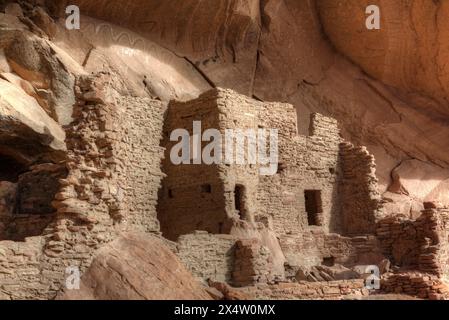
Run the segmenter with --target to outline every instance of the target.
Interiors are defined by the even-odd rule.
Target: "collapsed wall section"
[[[449,245],[448,241],[449,235],[449,210],[440,208],[429,208],[421,212],[423,213],[415,220],[411,220],[398,216],[391,217],[383,219],[378,222],[376,231],[382,248],[386,256],[390,258],[394,264],[404,269],[418,270],[424,273],[435,275],[444,279],[449,279]]]

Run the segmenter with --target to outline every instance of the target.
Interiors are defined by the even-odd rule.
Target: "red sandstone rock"
[[[195,300],[212,299],[209,294],[185,268],[174,254],[165,244],[162,240],[150,235],[126,233],[99,251],[88,270],[82,275],[80,290],[68,290],[61,292],[58,299],[95,299],[100,300],[121,299],[143,299],[147,300],[168,299],[186,299]]]

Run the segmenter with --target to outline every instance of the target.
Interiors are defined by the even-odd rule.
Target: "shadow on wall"
[[[204,112],[196,112],[197,106],[191,102],[183,103],[172,102],[169,106],[164,123],[164,135],[161,145],[165,147],[165,155],[162,165],[163,171],[166,175],[162,181],[162,187],[159,191],[157,214],[163,236],[175,242],[180,235],[191,233],[196,230],[203,230],[215,234],[228,234],[232,224],[227,212],[227,202],[230,198],[225,189],[223,178],[222,165],[218,164],[173,164],[170,153],[177,142],[170,141],[170,135],[174,129],[183,128],[189,132],[189,136],[193,136],[193,121],[201,121],[204,130],[218,127],[218,112],[214,104],[205,106],[200,104],[197,108],[204,108]],[[202,148],[208,143],[203,142]]]
[[[341,166],[341,160],[339,155],[337,161],[336,167],[329,170],[334,171],[330,173],[336,174],[337,179],[337,183],[334,184],[332,189],[331,196],[332,200],[331,201],[330,215],[329,224],[329,232],[332,233],[344,234],[343,225],[343,220],[342,222],[345,207],[341,199],[341,177],[342,173]]]
[[[67,177],[67,171],[65,166],[48,163],[39,164],[30,166],[15,159],[0,153],[0,240],[24,241],[26,237],[36,236],[41,234],[48,224],[53,220],[56,209],[51,206],[56,194],[60,188],[60,184],[59,180]]]

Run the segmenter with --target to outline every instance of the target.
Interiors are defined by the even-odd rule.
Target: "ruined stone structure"
[[[88,267],[96,250],[102,245],[117,237],[118,232],[130,230],[159,233],[159,224],[156,218],[157,192],[163,175],[159,166],[163,153],[159,141],[161,136],[164,107],[159,101],[122,96],[110,91],[111,87],[103,81],[104,75],[79,79],[78,104],[74,111],[74,120],[67,131],[67,145],[69,150],[65,164],[67,172],[62,176],[50,165],[39,165],[20,176],[18,184],[19,190],[26,179],[27,192],[16,193],[13,187],[11,193],[20,194],[16,202],[17,208],[7,214],[7,219],[2,217],[0,237],[0,297],[10,299],[53,298],[60,289],[66,278],[66,266],[79,267],[81,271]],[[47,185],[38,178],[44,170]],[[6,196],[3,201],[6,208],[12,200]],[[51,204],[55,209],[48,213]],[[19,239],[26,242],[11,242]]]
[[[158,214],[163,235],[175,241],[179,236],[181,256],[195,275],[204,280],[226,281],[236,286],[254,284],[262,278],[269,283],[275,281],[277,272],[263,271],[269,266],[276,249],[280,247],[287,272],[277,274],[281,280],[289,273],[306,272],[313,281],[328,281],[341,277],[332,273],[335,266],[379,265],[381,270],[388,258],[396,265],[441,275],[438,267],[445,266],[446,244],[436,245],[445,231],[443,215],[436,221],[430,220],[428,210],[414,223],[424,231],[401,234],[392,223],[396,218],[384,218],[380,194],[377,189],[374,158],[365,147],[358,147],[341,139],[336,121],[315,113],[311,118],[309,136],[297,135],[295,110],[287,104],[262,103],[227,90],[218,89],[209,92],[190,102],[173,102],[169,104],[162,143],[166,150],[163,169],[167,176],[163,181],[158,208]],[[170,141],[170,132],[179,128],[187,129],[192,137],[194,121],[201,121],[202,131],[217,127],[224,136],[227,129],[279,128],[279,166],[275,175],[259,175],[260,165],[219,163],[210,165],[202,164],[172,164],[169,152],[178,141]],[[264,247],[268,244],[261,236],[251,239],[255,228],[267,230],[275,235],[278,246]],[[396,253],[413,256],[414,263],[402,263],[393,259]],[[409,250],[400,243],[404,241],[414,247]],[[259,256],[266,248],[268,255],[261,260]],[[316,266],[324,266],[317,271],[310,271]],[[207,235],[194,230],[206,230]],[[430,238],[434,244],[424,242]],[[219,234],[231,234],[227,238]],[[429,231],[436,227],[439,231]],[[217,263],[221,259],[227,263]]]
[[[343,143],[335,120],[316,114],[311,118],[310,136],[297,135],[296,112],[291,105],[275,103],[262,103],[220,88],[209,92],[195,100],[184,103],[173,103],[169,105],[164,131],[166,154],[163,167],[167,177],[164,182],[159,209],[159,218],[162,224],[162,230],[167,237],[174,240],[180,235],[196,230],[204,230],[214,233],[229,233],[230,221],[235,218],[251,222],[258,221],[272,225],[274,231],[280,235],[306,230],[310,226],[318,226],[327,232],[336,232],[348,234],[360,234],[373,232],[375,228],[375,218],[378,214],[380,197],[376,187],[374,159],[362,148],[356,148],[347,143]],[[170,153],[176,142],[170,141],[170,132],[179,128],[187,128],[192,136],[194,121],[201,121],[202,131],[216,127],[225,137],[226,129],[255,130],[262,128],[274,128],[279,130],[279,163],[277,172],[273,175],[259,175],[260,164],[233,165],[222,163],[209,165],[173,164],[170,159]],[[365,216],[360,216],[354,212],[363,212]]]
[[[449,275],[448,268],[449,254],[448,256],[449,245],[447,241],[448,235],[449,210],[445,209],[428,208],[422,212],[422,215],[415,220],[410,220],[399,216],[382,219],[378,224],[377,235],[380,241],[383,251],[391,258],[393,263],[404,268],[419,270],[425,273],[432,274],[447,279]]]
[[[183,289],[173,294],[167,289],[162,292],[163,297],[178,297],[258,299],[328,299],[359,298],[380,292],[403,294],[429,299],[449,298],[449,208],[417,197],[405,213],[390,204],[388,213],[379,188],[373,149],[353,144],[366,140],[366,136],[351,142],[342,138],[337,120],[319,113],[300,112],[291,104],[257,100],[228,89],[220,89],[222,67],[210,80],[206,75],[215,58],[199,61],[186,59],[126,29],[87,17],[81,31],[69,33],[57,16],[63,6],[55,6],[53,17],[35,1],[20,1],[6,6],[0,1],[0,172],[0,299],[48,299],[78,295],[66,294],[67,267],[78,268],[90,288],[82,288],[92,297],[154,297],[152,283],[140,283],[138,287],[149,292],[141,295],[127,277],[145,280],[147,271],[158,284],[183,285]],[[194,153],[183,159],[191,163],[174,163],[170,156],[179,141],[172,141],[171,136],[177,129],[186,130],[188,140],[194,140],[209,129],[225,138],[224,143],[242,143],[242,149],[232,149],[243,161],[226,162],[226,149],[214,149],[214,163],[206,163]],[[263,151],[268,158],[272,142],[269,129],[276,129],[278,138],[274,171],[266,174],[269,163],[252,162],[246,150],[254,146],[250,130],[266,140]],[[332,112],[333,101],[321,98],[307,79],[295,80],[292,89],[312,96],[316,109]],[[366,288],[367,264],[379,267],[381,290],[370,290]],[[110,285],[95,287],[117,263],[123,267]],[[400,167],[389,191],[405,192]],[[246,79],[244,83],[269,93],[264,80]],[[229,131],[247,133],[243,142],[235,136],[226,139]],[[418,145],[402,149],[409,155],[425,149]],[[441,189],[429,188],[425,195],[437,194],[439,198],[445,189]],[[201,151],[207,150],[210,141],[200,141]],[[126,292],[111,292],[125,282]],[[310,104],[306,97],[298,95],[301,103]],[[201,121],[200,133],[195,130],[195,121]],[[183,266],[181,275],[174,274],[178,265]],[[88,7],[90,0],[76,0]],[[164,254],[159,258],[158,248],[162,246]],[[360,126],[353,118],[350,126]],[[238,74],[250,74],[245,68]],[[304,123],[310,123],[307,135]],[[414,168],[415,160],[405,170]],[[272,10],[268,3],[265,14]]]
[[[194,100],[184,103],[174,102],[169,105],[165,123],[163,146],[167,149],[162,168],[167,176],[164,180],[158,208],[158,215],[164,236],[175,241],[179,236],[198,230],[204,230],[214,234],[233,234],[239,221],[246,221],[246,228],[260,224],[276,235],[288,263],[294,265],[316,265],[327,259],[338,263],[350,265],[358,262],[360,251],[352,239],[343,236],[374,234],[376,217],[381,213],[380,197],[376,185],[374,158],[363,148],[355,147],[341,139],[336,121],[318,114],[311,116],[309,137],[297,134],[296,112],[292,106],[278,103],[262,103],[228,90],[217,89],[209,92]],[[189,130],[189,136],[193,136],[193,121],[201,121],[202,131],[216,127],[225,137],[227,129],[252,130],[278,128],[279,165],[274,175],[260,175],[261,164],[252,164],[247,161],[243,164],[216,163],[212,164],[173,164],[169,154],[178,141],[170,141],[170,133],[180,128]]]
[[[296,113],[290,105],[259,102],[227,90],[213,90],[189,102],[172,102],[167,107],[159,101],[120,95],[107,83],[105,74],[79,77],[77,91],[78,103],[74,110],[74,120],[67,130],[67,159],[64,166],[52,164],[37,165],[19,176],[17,182],[2,182],[2,215],[1,268],[3,277],[0,284],[3,299],[52,298],[64,283],[66,266],[78,266],[82,272],[89,266],[97,249],[116,238],[121,231],[140,231],[163,235],[178,242],[172,248],[189,270],[201,281],[222,281],[237,287],[244,287],[290,281],[288,276],[309,281],[318,281],[323,293],[312,293],[310,286],[304,298],[328,298],[362,292],[359,285],[337,284],[335,288],[325,285],[326,281],[344,281],[331,270],[336,265],[350,268],[360,264],[376,264],[387,256],[394,264],[410,267],[438,276],[446,276],[447,247],[444,242],[444,215],[435,215],[435,209],[429,209],[415,222],[409,222],[421,231],[410,234],[409,229],[395,219],[382,219],[381,204],[376,188],[374,159],[366,150],[341,140],[335,120],[316,114],[312,115],[309,136],[298,135],[296,129]],[[173,165],[170,161],[170,151],[173,145],[169,140],[169,133],[176,128],[192,129],[193,120],[201,120],[203,130],[218,127],[223,133],[227,129],[279,128],[279,164],[275,175],[260,175],[260,164]],[[412,245],[407,257],[397,257],[397,238]],[[387,291],[398,291],[395,278],[390,276],[385,285]],[[282,289],[273,287],[270,297],[283,297]],[[317,266],[325,267],[311,272],[304,278],[298,275]],[[428,289],[426,297],[439,297],[437,290]],[[267,297],[256,292],[246,291],[255,297]]]

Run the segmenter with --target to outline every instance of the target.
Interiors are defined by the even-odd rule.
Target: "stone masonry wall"
[[[448,244],[449,233],[448,229],[449,223],[449,209],[442,209],[430,208],[423,211],[421,216],[415,220],[411,220],[398,216],[386,218],[379,221],[377,227],[377,236],[380,242],[385,255],[389,257],[394,264],[427,273],[436,275],[447,279],[449,275],[449,242]]]
[[[417,272],[401,272],[403,273],[389,274],[384,275],[381,280],[381,290],[388,293],[405,294],[423,299],[437,300],[446,299],[449,297],[449,288],[447,283],[441,281],[441,279],[435,275]]]
[[[117,135],[121,141],[115,147],[116,153],[114,157],[117,162],[116,166],[118,185],[117,193],[123,190],[123,195],[119,196],[119,200],[126,213],[125,224],[128,229],[159,233],[160,225],[157,217],[156,208],[161,181],[164,176],[161,169],[161,160],[164,155],[164,149],[159,145],[162,137],[163,116],[166,109],[165,105],[159,101],[127,96],[119,99],[116,103],[122,107],[118,115],[124,120]]]
[[[42,277],[40,259],[42,255],[44,243],[43,237],[29,237],[24,242],[4,241],[0,241],[0,300],[8,300],[12,299],[17,300],[43,298],[47,296],[48,286],[42,283]]]
[[[341,141],[336,121],[318,114],[313,115],[311,121],[311,137],[296,135],[296,113],[292,106],[280,106],[276,109],[273,105],[266,105],[265,116],[261,119],[267,119],[265,126],[279,129],[279,169],[277,175],[261,177],[258,191],[259,215],[272,217],[275,232],[280,235],[291,233],[300,232],[308,228],[308,215],[306,211],[305,190],[317,191],[320,195],[318,218],[318,225],[324,230],[337,233],[340,229],[340,203],[338,195],[338,146]],[[324,127],[328,130],[319,129]]]
[[[331,233],[351,233],[358,235],[373,232],[374,217],[379,206],[374,171],[374,160],[363,148],[347,147],[342,141],[336,120],[319,114],[312,114],[310,126],[310,136],[300,136],[297,132],[297,118],[295,108],[288,104],[259,102],[229,90],[214,89],[189,102],[180,103],[174,102],[169,105],[165,126],[163,144],[166,148],[164,171],[168,176],[164,180],[158,214],[164,235],[174,241],[180,235],[202,230],[217,234],[229,233],[229,226],[235,225],[235,221],[262,222],[266,228],[272,229],[284,243],[283,250],[288,253],[290,260],[298,264],[320,264],[323,258],[332,258],[345,263],[354,263],[359,255],[357,245],[362,249],[371,250],[371,244],[354,242],[349,238],[343,238]],[[170,142],[168,137],[175,129],[187,129],[191,137],[193,133],[193,123],[196,119],[201,121],[201,134],[207,129],[216,129],[224,136],[227,129],[242,130],[274,129],[278,130],[278,147],[279,165],[274,175],[260,175],[260,163],[227,164],[219,163],[210,165],[202,163],[174,165],[169,158],[170,151],[176,142]],[[355,193],[355,204],[361,211],[349,209],[354,204],[350,193]],[[296,239],[298,243],[283,240],[291,235],[299,235]],[[343,225],[346,221],[349,225],[349,230]],[[350,179],[352,174],[355,178],[355,184]],[[356,183],[363,184],[356,189]]]
[[[225,282],[231,282],[235,256],[235,244],[238,238],[230,235],[218,235],[210,234],[205,231],[196,231],[194,233],[180,236],[178,240],[178,256],[184,264],[192,273],[196,277],[202,281],[210,280]]]
[[[261,244],[261,242],[257,239],[246,239],[242,240],[238,240],[236,244],[234,266],[232,276],[232,281],[233,285],[242,287],[259,283],[267,283],[273,281],[273,260],[269,249]]]
[[[78,104],[74,110],[74,121],[67,129],[67,177],[59,180],[61,187],[52,204],[57,210],[53,220],[43,231],[41,237],[29,238],[23,243],[13,244],[18,252],[27,252],[25,262],[30,261],[33,277],[23,281],[15,269],[6,269],[19,286],[23,286],[22,296],[29,298],[52,298],[64,283],[66,266],[78,266],[82,272],[89,265],[96,250],[113,239],[122,231],[138,230],[159,233],[158,217],[164,236],[172,240],[179,238],[178,254],[194,275],[203,280],[210,279],[233,283],[233,272],[237,284],[247,280],[240,277],[244,272],[248,276],[263,276],[263,282],[270,279],[270,253],[244,248],[236,255],[234,246],[239,237],[221,234],[230,233],[238,221],[265,222],[265,226],[279,235],[283,251],[297,264],[319,264],[326,258],[339,263],[351,263],[359,257],[359,247],[369,251],[371,242],[355,241],[331,232],[342,232],[342,210],[347,199],[340,197],[341,168],[339,156],[341,140],[336,121],[317,114],[313,115],[309,137],[297,136],[295,109],[291,105],[259,102],[228,90],[213,90],[192,101],[185,103],[171,103],[163,127],[165,107],[160,101],[132,97],[120,92],[120,85],[108,83],[110,75],[98,74],[79,79],[77,91]],[[167,140],[173,129],[184,128],[193,134],[192,122],[201,119],[202,131],[212,127],[223,133],[227,129],[279,129],[279,169],[273,177],[259,175],[260,164],[253,164],[173,165],[169,157],[173,143]],[[306,190],[319,194],[316,225],[310,225],[306,204]],[[0,293],[7,298],[15,298],[12,285],[0,280]],[[164,166],[165,177],[158,201],[158,189],[164,175],[159,168],[164,154],[158,143],[164,134],[162,146],[166,148]],[[8,254],[3,266],[13,266],[17,259]],[[370,199],[371,189],[367,186],[366,193],[356,199]],[[360,157],[363,163],[360,175],[365,178],[365,157]],[[11,251],[9,242],[0,242],[0,247]],[[33,268],[36,260],[39,266],[38,273]],[[362,224],[356,227],[364,231],[366,226]],[[236,196],[240,189],[239,204]],[[255,253],[247,255],[241,252]]]
[[[53,204],[57,211],[53,222],[49,224],[40,237],[29,238],[23,243],[0,242],[0,250],[10,250],[34,252],[20,260],[31,268],[34,276],[28,279],[21,276],[20,271],[28,267],[15,268],[18,260],[14,255],[7,255],[4,264],[9,272],[8,279],[0,279],[0,294],[6,298],[16,298],[17,290],[11,283],[21,287],[22,298],[35,299],[45,299],[54,297],[65,281],[65,271],[68,266],[79,267],[81,272],[88,267],[96,250],[106,243],[114,239],[118,232],[126,230],[142,230],[159,233],[155,207],[161,178],[160,163],[163,153],[159,146],[162,130],[163,115],[165,108],[161,102],[154,100],[120,96],[106,81],[107,75],[100,74],[79,80],[78,102],[73,115],[75,120],[67,129],[67,146],[69,151],[66,163],[68,174],[67,178],[58,180],[63,185],[56,195]]]
[[[203,94],[200,98],[184,103],[172,103],[169,107],[166,124],[164,145],[167,149],[164,164],[164,171],[168,176],[164,181],[164,188],[159,213],[159,218],[163,226],[170,223],[170,229],[167,233],[183,228],[178,234],[187,233],[197,229],[217,233],[218,225],[225,223],[226,218],[238,217],[240,213],[243,219],[250,221],[272,218],[274,229],[279,234],[302,230],[307,226],[307,217],[304,191],[309,189],[321,192],[321,223],[324,230],[338,231],[340,227],[339,217],[340,209],[338,198],[338,157],[340,138],[336,121],[317,114],[313,116],[311,128],[312,137],[297,136],[296,111],[292,105],[277,103],[262,103],[235,93],[230,90],[216,89]],[[204,164],[174,165],[169,161],[169,153],[175,143],[167,141],[169,135],[174,129],[185,128],[192,134],[192,124],[193,120],[202,120],[202,131],[211,128],[218,129],[223,135],[226,129],[240,130],[253,129],[277,129],[279,140],[279,168],[274,176],[261,176],[259,170],[261,164],[256,164],[208,165]],[[242,186],[244,190],[244,202],[250,204],[243,208],[244,212],[236,212],[234,200],[235,186]],[[201,187],[207,180],[212,190],[210,195],[201,195]],[[204,216],[213,217],[205,221]]]
[[[264,300],[311,300],[340,300],[346,297],[351,298],[363,297],[369,295],[369,291],[365,287],[364,279],[358,279],[356,280],[345,280],[325,282],[312,282],[290,283],[281,283],[273,285],[267,285],[265,284],[236,289],[235,290],[246,294],[253,299]]]
[[[170,156],[172,148],[177,142],[169,142],[171,133],[177,129],[187,129],[191,138],[193,134],[193,121],[201,121],[202,131],[212,128],[218,129],[219,111],[216,106],[216,95],[204,95],[196,100],[184,103],[173,102],[169,105],[164,127],[164,138],[162,144],[166,149],[163,164],[163,170],[167,177],[163,181],[163,188],[160,193],[158,208],[158,216],[163,234],[167,239],[176,240],[179,235],[191,233],[196,230],[203,230],[213,233],[225,233],[225,229],[229,230],[228,216],[225,209],[226,205],[225,193],[223,181],[217,164],[206,165],[200,164],[182,164],[176,165],[172,163]],[[194,156],[192,155],[187,158],[193,161]]]
[[[356,237],[347,237],[336,234],[328,234],[317,228],[295,234],[285,235],[280,237],[280,244],[289,265],[294,266],[310,267],[322,264],[325,260],[329,260],[336,264],[340,264],[348,267],[352,267],[358,264],[377,264],[384,258],[379,243],[374,235],[368,235]]]
[[[345,265],[349,265],[354,264],[357,259],[357,253],[350,238],[344,237],[337,234],[325,234],[322,230],[316,229],[295,234],[280,236],[280,241],[281,247],[287,259],[288,263],[292,266],[302,266],[309,267],[319,265],[327,258],[329,259],[333,259],[334,263]]]
[[[343,232],[348,235],[357,235],[369,233],[373,234],[375,230],[375,226],[377,217],[381,216],[381,196],[377,188],[377,179],[375,173],[376,167],[374,157],[369,153],[365,147],[356,147],[350,143],[345,142],[340,145],[340,153],[342,172],[341,189],[341,202],[344,204],[342,208],[342,214]]]

